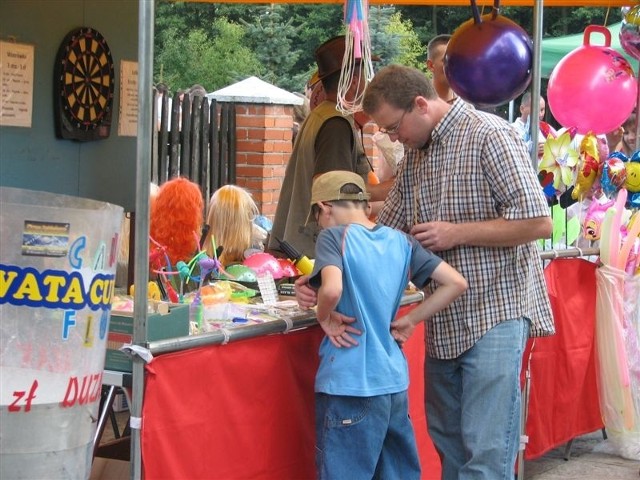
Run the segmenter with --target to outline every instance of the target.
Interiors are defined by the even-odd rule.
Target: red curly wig
[[[177,177],[161,185],[158,193],[150,208],[150,234],[153,240],[164,247],[173,267],[180,260],[188,262],[198,250],[197,243],[202,230],[204,205],[201,191],[198,185],[185,178]]]

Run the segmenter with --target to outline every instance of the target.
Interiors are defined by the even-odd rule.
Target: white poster
[[[122,60],[121,62],[119,119],[118,132],[118,136],[137,136],[138,108],[138,62]]]
[[[33,92],[34,82],[34,46],[4,41],[0,41],[0,86],[1,90],[0,103],[0,126],[31,127],[32,123]]]

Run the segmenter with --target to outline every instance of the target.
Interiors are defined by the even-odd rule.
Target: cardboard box
[[[92,466],[92,468],[89,480],[129,480],[131,477],[131,466],[129,461],[118,460],[99,457],[95,457]]]
[[[128,372],[132,372],[132,360],[118,349],[124,345],[132,343],[133,337],[133,318],[131,313],[112,312],[109,324],[105,365],[105,369]],[[152,341],[189,335],[189,305],[171,305],[168,314],[149,314],[147,321],[147,340]]]

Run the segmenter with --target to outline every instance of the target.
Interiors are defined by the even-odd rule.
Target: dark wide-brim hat
[[[316,83],[332,74],[339,72],[342,69],[346,46],[346,37],[343,35],[331,38],[319,46],[315,52],[316,63],[318,68],[307,83],[309,87],[313,87]],[[372,55],[371,61],[380,61],[380,57],[376,55]],[[355,60],[360,62],[360,59]]]
[[[322,79],[341,70],[345,51],[346,39],[344,35],[341,36],[333,37],[322,44],[316,49],[315,54],[316,62],[318,69],[317,81]]]

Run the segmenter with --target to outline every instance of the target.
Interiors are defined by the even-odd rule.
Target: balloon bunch
[[[607,197],[612,198],[623,188],[628,192],[626,203],[626,208],[636,209],[640,208],[640,151],[636,151],[629,159],[624,153],[617,151],[612,152],[602,164],[599,173],[599,186],[601,190]]]
[[[575,150],[577,128],[571,128],[564,131],[556,137],[549,135],[544,145],[544,154],[538,168],[539,179],[545,193],[549,198],[558,197],[563,207],[563,199],[570,198],[569,204],[576,201],[583,202],[587,207],[582,226],[582,236],[589,241],[600,241],[603,263],[622,269],[631,274],[638,270],[640,258],[640,213],[636,212],[640,210],[640,150],[630,158],[618,151],[608,154],[605,141],[590,133],[584,136]]]

